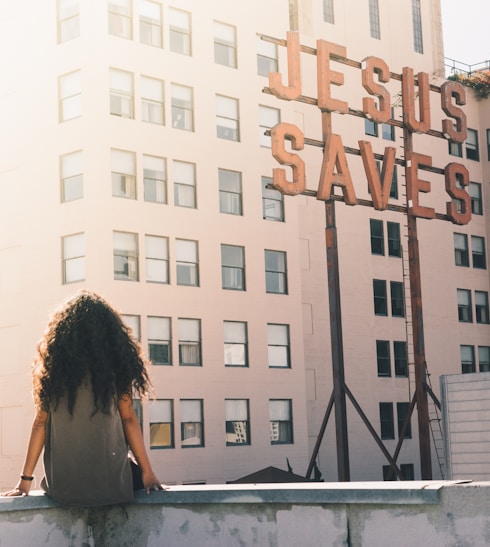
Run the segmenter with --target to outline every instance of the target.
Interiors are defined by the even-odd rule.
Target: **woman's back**
[[[66,505],[82,506],[91,505],[103,505],[126,502],[133,499],[133,491],[127,446],[121,421],[116,403],[112,403],[106,412],[95,409],[93,391],[90,381],[85,381],[78,387],[73,413],[69,412],[66,397],[61,397],[56,408],[52,404],[48,410],[44,458],[45,476],[42,486],[50,496]]]

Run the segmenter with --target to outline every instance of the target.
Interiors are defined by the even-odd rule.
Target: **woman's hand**
[[[161,484],[153,472],[154,471],[142,471],[142,479],[144,487],[148,495],[152,491],[164,490],[168,489],[168,486],[164,484]]]
[[[31,481],[25,480],[20,479],[17,484],[15,488],[9,491],[5,492],[0,495],[3,497],[27,496],[28,497],[31,486]]]

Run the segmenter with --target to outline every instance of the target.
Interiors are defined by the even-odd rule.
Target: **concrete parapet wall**
[[[322,546],[377,547],[389,546],[404,547],[428,545],[432,547],[467,546],[486,546],[490,544],[490,483],[473,483],[452,481],[427,481],[419,482],[322,483],[302,484],[176,486],[167,491],[137,494],[135,502],[127,505],[85,509],[72,509],[59,506],[39,491],[26,498],[0,498],[0,546],[5,547],[35,546],[134,547],[144,546],[189,547],[203,546],[316,547]]]

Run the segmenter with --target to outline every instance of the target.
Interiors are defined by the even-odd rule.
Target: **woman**
[[[101,297],[88,291],[82,291],[54,313],[43,338],[38,345],[34,368],[34,392],[36,411],[23,470],[16,488],[2,495],[13,496],[28,495],[33,479],[33,472],[44,447],[44,476],[41,485],[49,496],[65,505],[78,506],[94,506],[128,502],[133,499],[132,471],[128,457],[128,444],[141,470],[143,486],[147,491],[163,489],[153,471],[146,452],[140,427],[132,402],[133,393],[143,396],[148,392],[149,382],[139,344],[133,338],[117,312]]]

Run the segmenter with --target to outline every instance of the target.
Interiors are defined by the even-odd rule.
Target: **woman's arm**
[[[145,488],[148,494],[152,490],[160,490],[167,487],[161,484],[155,475],[152,469],[144,444],[139,422],[134,409],[131,397],[125,395],[119,400],[118,405],[126,440],[135,458],[141,469],[143,482]]]
[[[33,422],[25,461],[21,476],[32,477],[40,455],[44,447],[46,434],[46,425],[48,413],[39,409],[37,412]],[[14,489],[2,494],[2,496],[17,496],[28,495],[32,484],[32,480],[27,480],[21,478]]]

